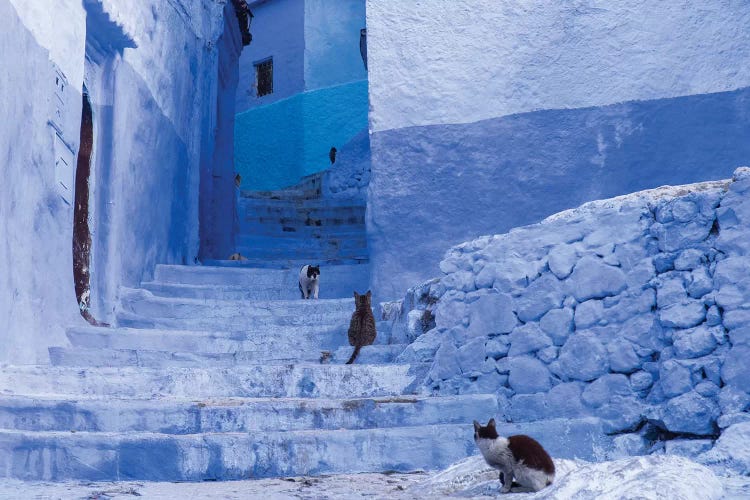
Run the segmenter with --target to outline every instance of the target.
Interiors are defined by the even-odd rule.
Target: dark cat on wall
[[[354,291],[355,305],[355,311],[352,315],[348,332],[349,343],[355,348],[350,358],[346,364],[352,364],[358,355],[363,346],[373,344],[377,335],[374,315],[371,306],[371,291],[367,291],[363,296]]]
[[[501,492],[505,493],[509,492],[514,482],[523,487],[536,491],[540,490],[553,483],[555,472],[555,467],[551,458],[539,442],[526,435],[513,435],[506,438],[498,435],[493,417],[485,427],[474,421],[474,439],[488,465],[499,470],[499,478],[503,486]]]

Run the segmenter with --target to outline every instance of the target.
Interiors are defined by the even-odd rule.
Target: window
[[[261,97],[273,93],[273,58],[255,64],[256,72],[256,79],[257,97]]]

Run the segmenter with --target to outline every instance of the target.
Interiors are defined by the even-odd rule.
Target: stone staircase
[[[427,366],[392,362],[405,346],[391,343],[389,325],[380,322],[377,344],[363,349],[355,365],[343,365],[351,352],[346,332],[353,307],[352,290],[364,291],[369,280],[362,205],[304,199],[311,193],[295,192],[244,197],[240,252],[251,260],[238,262],[215,261],[202,266],[158,265],[152,279],[135,289],[122,288],[114,328],[79,327],[68,329],[69,346],[50,347],[50,366],[0,366],[0,387],[8,388],[0,395],[0,476],[31,480],[134,480],[189,481],[242,479],[294,475],[437,469],[475,452],[471,420],[497,414],[495,395],[431,397],[420,393]],[[314,260],[322,266],[320,301],[300,301],[297,286],[298,265]]]

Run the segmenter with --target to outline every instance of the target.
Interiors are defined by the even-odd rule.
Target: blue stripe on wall
[[[242,175],[242,189],[257,190],[267,190],[283,188],[295,184],[301,177],[326,169],[330,166],[329,151],[333,145],[339,149],[368,124],[368,83],[364,80],[356,82],[299,94],[276,103],[237,114],[235,125],[235,170]]]
[[[647,101],[637,101],[602,107],[565,110],[548,110],[503,117],[467,124],[414,127],[377,132],[371,135],[372,161],[368,228],[375,289],[382,300],[400,297],[408,287],[440,274],[438,265],[445,251],[451,246],[484,234],[504,233],[513,227],[533,223],[554,213],[590,201],[660,186],[729,178],[736,167],[750,164],[750,87],[738,91]]]

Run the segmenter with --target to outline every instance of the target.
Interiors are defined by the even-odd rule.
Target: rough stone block
[[[703,322],[706,316],[706,308],[702,301],[696,300],[688,300],[682,303],[671,305],[659,311],[659,318],[662,325],[668,328],[691,328]]]
[[[661,420],[665,428],[671,432],[701,435],[713,435],[716,431],[716,420],[720,414],[719,406],[712,400],[692,391],[669,400],[661,414]]]
[[[607,265],[601,259],[591,256],[585,256],[579,260],[568,280],[571,284],[572,292],[578,302],[582,302],[589,299],[596,298],[601,298],[616,295],[626,289],[627,283],[625,275],[621,269]]]
[[[552,274],[543,274],[522,291],[520,295],[515,301],[518,317],[522,322],[536,321],[551,309],[559,308],[563,304],[564,295],[561,282]]]
[[[467,329],[468,336],[482,336],[507,333],[511,332],[518,322],[513,311],[513,303],[512,299],[509,295],[502,293],[493,293],[482,296],[468,306],[469,325]]]
[[[641,391],[646,390],[652,386],[653,382],[653,375],[646,371],[638,371],[630,375],[630,380],[631,386],[634,391]]]
[[[444,342],[437,351],[434,361],[429,373],[429,378],[434,381],[438,381],[450,379],[461,374],[460,366],[458,362],[458,349],[450,342]]]
[[[507,335],[502,335],[488,340],[485,345],[485,351],[486,355],[496,359],[506,356],[509,350],[510,345],[509,343],[509,339]]]
[[[552,248],[548,256],[548,261],[551,272],[559,279],[565,279],[570,275],[577,260],[577,253],[575,248],[571,245],[559,245]]]
[[[541,319],[539,324],[542,331],[548,334],[556,346],[560,346],[564,344],[570,334],[573,330],[573,320],[574,314],[572,309],[568,308],[554,309],[547,312]]]
[[[551,385],[549,371],[545,365],[537,359],[529,356],[520,356],[509,359],[509,385],[516,393],[523,394],[527,394],[541,392],[545,392],[550,389]]]
[[[704,324],[695,328],[684,330],[678,330],[673,333],[673,344],[676,358],[697,358],[708,354],[712,352],[717,344],[714,332]]]
[[[680,252],[674,262],[674,268],[677,270],[691,270],[699,268],[705,260],[705,256],[703,252],[695,248],[691,248]]]
[[[530,353],[552,345],[552,341],[539,327],[537,323],[527,323],[516,328],[511,332],[510,337],[511,346],[508,355],[513,356]]]
[[[582,401],[590,407],[597,408],[607,403],[614,396],[632,396],[633,394],[630,383],[626,375],[618,374],[606,374],[594,381],[585,388],[582,394]]]
[[[574,316],[575,328],[578,330],[584,329],[604,322],[606,325],[606,314],[603,301],[601,300],[591,299],[580,304],[576,307]]]
[[[725,359],[721,371],[721,378],[727,384],[735,387],[747,393],[750,393],[750,346],[746,345],[734,345],[731,349]]]
[[[661,364],[659,371],[660,377],[659,384],[664,395],[668,397],[678,396],[691,390],[693,386],[692,381],[691,370],[682,364],[674,360],[668,360]]]
[[[594,334],[587,332],[572,336],[561,349],[559,356],[560,368],[567,378],[575,380],[589,381],[609,372],[609,354],[603,344]]]
[[[624,339],[616,339],[606,345],[609,355],[610,368],[613,372],[624,373],[631,373],[640,368],[642,363],[634,349],[632,343]]]
[[[483,338],[474,338],[458,349],[457,359],[462,373],[466,375],[477,375],[481,372],[481,368],[485,360],[485,344],[486,340]]]

